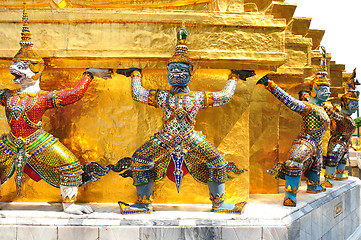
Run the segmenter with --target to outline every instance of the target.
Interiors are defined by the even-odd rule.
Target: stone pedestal
[[[357,239],[361,236],[360,225],[360,191],[361,181],[355,177],[348,180],[335,183],[335,187],[319,194],[305,194],[305,183],[302,183],[299,194],[297,207],[293,208],[281,206],[283,194],[251,195],[249,203],[243,215],[230,215],[218,214],[210,212],[210,205],[155,205],[155,213],[148,215],[134,215],[124,216],[120,214],[117,204],[91,204],[96,211],[94,214],[78,216],[61,212],[61,205],[57,203],[0,203],[0,239],[34,239],[39,240],[48,239],[72,239],[85,240],[146,239],[258,239],[293,239]]]

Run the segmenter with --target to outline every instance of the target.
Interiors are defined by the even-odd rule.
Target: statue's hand
[[[326,104],[327,103],[321,103],[321,107],[323,107],[325,111],[329,114],[332,114],[334,109]]]
[[[105,79],[106,81],[106,79],[110,79],[112,78],[113,70],[111,69],[104,69],[92,68],[88,68],[87,67],[86,72],[89,72],[93,74],[93,76],[94,76]]]
[[[242,80],[246,81],[246,79],[255,75],[255,72],[252,70],[232,70],[232,74],[238,75],[238,77]]]
[[[261,79],[257,81],[256,85],[260,84],[264,84],[262,85],[267,86],[270,80],[269,79],[268,75],[265,75],[265,76],[261,78]]]
[[[130,77],[132,73],[132,72],[137,71],[141,72],[141,69],[137,68],[129,68],[127,69],[118,69],[117,68],[116,73],[123,75],[127,77]]]
[[[75,214],[80,215],[93,213],[94,212],[92,208],[89,206],[84,205],[86,206],[78,205],[73,203],[67,204],[68,203],[63,203],[63,208],[64,212],[71,214]]]

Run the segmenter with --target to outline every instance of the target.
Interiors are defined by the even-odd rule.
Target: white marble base
[[[348,180],[335,182],[334,188],[318,194],[305,194],[305,182],[301,187],[298,196],[298,203],[296,208],[282,206],[283,190],[278,194],[251,195],[250,200],[243,215],[235,215],[219,214],[210,212],[210,205],[154,205],[155,212],[147,215],[121,215],[117,204],[113,203],[105,204],[90,204],[97,212],[87,215],[70,215],[62,212],[60,203],[0,203],[0,240],[22,239],[31,240],[62,240],[66,239],[89,240],[116,240],[139,239],[143,240],[164,239],[205,239],[209,240],[218,239],[239,239],[254,240],[258,239],[275,240],[289,239],[294,240],[310,239],[311,240],[322,239],[326,240],[361,239],[360,214],[360,191],[361,181],[355,177]],[[335,217],[335,206],[339,206],[339,215]]]

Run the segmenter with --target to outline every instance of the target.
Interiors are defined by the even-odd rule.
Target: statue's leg
[[[1,185],[5,183],[13,174],[15,170],[14,162],[13,158],[1,150],[0,151],[0,191],[1,189]]]
[[[303,163],[311,157],[314,152],[314,150],[311,145],[307,144],[302,141],[295,141],[292,146],[289,152],[288,159],[284,164],[285,182],[285,195],[283,205],[292,207],[296,206],[297,200],[296,198],[298,190],[303,169]]]
[[[134,214],[151,213],[153,210],[152,205],[153,195],[154,181],[163,177],[165,175],[158,172],[158,165],[164,162],[164,159],[168,159],[169,151],[166,149],[158,145],[155,140],[151,139],[143,145],[133,154],[129,169],[132,171],[133,183],[136,187],[137,191],[137,200],[135,204],[130,205],[124,202],[120,201],[118,203],[122,214]],[[157,162],[153,161],[157,158]],[[167,163],[163,165],[168,166]]]
[[[210,199],[212,202],[212,211],[214,212],[221,213],[238,214],[242,214],[244,210],[246,203],[247,202],[241,202],[236,204],[226,203],[225,200],[225,183],[223,182],[214,182],[208,181],[208,185],[210,194]]]
[[[136,171],[134,170],[132,171],[132,175],[134,183],[132,183],[136,186],[137,194],[137,199],[135,203],[131,205],[121,201],[118,202],[120,208],[121,214],[141,214],[154,212],[153,211],[152,203],[153,199],[153,192],[155,175],[154,172],[154,168],[149,170]],[[130,167],[134,169],[134,168],[138,168],[140,164],[132,161]]]
[[[60,142],[56,141],[54,144],[29,158],[27,163],[42,179],[53,186],[58,187],[61,185],[66,186],[79,186],[82,182],[81,175],[83,171],[82,170],[81,165],[74,154],[70,151]]]
[[[89,214],[95,211],[89,206],[85,205],[79,205],[75,204],[76,198],[77,200],[78,190],[78,186],[68,186],[60,185],[61,197],[62,195],[63,200],[62,204],[63,206],[64,212],[71,214],[76,214],[81,215],[85,213],[85,214]]]
[[[240,214],[243,212],[246,202],[243,202],[236,204],[225,203],[225,182],[229,179],[226,172],[227,162],[223,157],[221,153],[210,143],[205,139],[200,142],[198,142],[196,146],[190,149],[187,154],[185,159],[185,163],[189,172],[193,178],[200,182],[208,184],[210,196],[210,200],[212,201],[212,211],[222,213],[233,213]],[[187,149],[190,148],[186,145]]]
[[[330,142],[328,148],[327,156],[325,159],[325,175],[324,173],[325,180],[325,184],[324,182],[325,187],[333,188],[333,183],[335,176],[336,171],[336,167],[340,159],[343,157],[344,153],[344,149],[342,145],[336,143]]]
[[[127,204],[123,202],[118,202],[118,203],[120,207],[121,214],[144,214],[153,212],[152,202],[153,200],[153,192],[154,182],[149,182],[136,186],[137,192],[137,202],[131,205]]]
[[[60,179],[60,187],[61,195],[63,200],[62,204],[63,206],[64,212],[72,214],[78,214],[80,215],[84,213],[89,214],[93,212],[93,209],[89,206],[83,205],[79,205],[75,204],[77,199],[78,191],[78,187],[81,183],[81,174],[83,173],[79,161],[74,163],[66,163],[59,167],[58,168],[59,175]]]
[[[301,176],[293,176],[285,175],[285,195],[283,203],[284,206],[289,206],[293,207],[296,206],[297,199],[296,198],[300,182]]]
[[[309,193],[318,193],[326,191],[326,189],[324,185],[322,184],[320,184],[320,173],[316,171],[310,170],[307,175],[306,177],[308,178],[307,182],[307,188],[306,192]]]
[[[3,138],[0,138],[0,147],[1,145],[0,152],[0,191],[1,189],[1,185],[5,183],[14,173],[16,168],[14,158],[16,154],[16,150],[14,150],[7,146],[3,140]],[[1,199],[1,194],[0,197]]]
[[[14,165],[14,161],[12,157],[11,157],[7,154],[1,150],[0,151],[0,193],[1,193],[1,185],[5,183],[13,174],[15,169]],[[0,198],[1,198],[1,194],[0,194]]]
[[[306,170],[304,175],[305,175],[307,179],[306,184],[307,182],[307,188],[306,192],[309,193],[318,193],[326,191],[326,189],[323,184],[320,183],[321,164],[322,154],[322,145],[317,151],[317,156],[312,157],[312,161],[310,165],[307,170]]]
[[[328,166],[326,162],[325,171],[325,175],[324,173],[325,180],[324,184],[326,188],[331,188],[333,187],[333,183],[335,176],[336,166]]]
[[[51,146],[43,150],[38,154],[28,159],[29,165],[40,177],[53,186],[57,186],[60,187],[60,191],[63,201],[63,206],[64,212],[75,214],[91,213],[93,211],[90,206],[79,205],[75,204],[78,192],[78,187],[82,182],[82,170],[81,165],[74,154],[65,147],[61,142],[57,141]]]
[[[336,175],[335,180],[344,180],[348,179],[348,176],[346,174],[346,169],[345,171],[346,164],[347,162],[345,158],[343,158],[338,164],[336,170]]]

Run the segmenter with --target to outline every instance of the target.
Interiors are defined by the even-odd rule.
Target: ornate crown
[[[177,44],[175,48],[175,52],[173,56],[169,59],[168,64],[168,65],[171,63],[184,63],[192,66],[191,73],[195,71],[194,70],[195,66],[192,60],[188,58],[188,48],[186,43],[187,35],[188,37],[188,32],[186,31],[184,21],[177,34]]]
[[[320,85],[325,85],[330,86],[330,83],[327,77],[328,73],[327,72],[327,65],[326,67],[327,61],[327,54],[325,49],[322,45],[321,48],[321,54],[322,54],[320,66],[315,78],[311,81],[311,86],[310,84],[311,90],[311,96],[314,97],[316,96],[314,90],[313,90],[314,88],[319,86]]]
[[[348,105],[351,99],[352,100],[359,101],[358,96],[359,98],[359,91],[356,90],[356,85],[360,85],[360,84],[356,78],[356,67],[353,71],[352,75],[350,77],[347,82],[348,92],[341,97],[341,103],[343,107],[348,108]]]
[[[43,59],[33,50],[33,43],[31,40],[31,34],[28,25],[29,22],[26,8],[26,4],[24,2],[24,6],[22,19],[23,25],[21,35],[21,40],[19,43],[21,47],[17,54],[14,56],[13,61],[15,62],[20,61],[34,63],[44,63]]]

